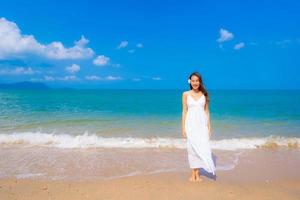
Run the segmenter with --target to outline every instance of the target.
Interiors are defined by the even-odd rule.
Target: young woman
[[[192,170],[190,181],[201,181],[199,168],[203,168],[207,171],[215,175],[215,166],[213,160],[210,146],[209,141],[211,134],[210,118],[209,109],[209,97],[207,92],[202,81],[201,75],[197,72],[193,72],[189,77],[190,90],[183,92],[182,99],[182,136],[188,140],[186,140],[187,148],[189,165]]]

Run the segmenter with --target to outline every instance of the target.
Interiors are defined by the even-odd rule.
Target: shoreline
[[[187,152],[185,149],[169,149],[165,148],[159,149],[121,149],[114,148],[110,149],[104,148],[78,149],[64,149],[44,147],[30,147],[28,148],[1,148],[0,155],[2,158],[0,162],[0,179],[11,179],[9,178],[40,180],[67,180],[78,181],[82,180],[86,181],[93,180],[109,180],[132,176],[158,174],[172,172],[184,173],[190,171],[188,163]],[[262,176],[268,175],[269,178],[276,174],[274,177],[288,178],[295,176],[300,177],[294,170],[300,166],[300,149],[274,148],[265,147],[257,149],[232,151],[220,150],[212,150],[213,158],[216,168],[216,173],[227,171],[234,171],[248,169],[247,174],[253,174],[249,178],[251,181],[256,174],[252,172],[251,168],[257,168],[266,173]],[[207,173],[201,168],[202,173]],[[280,173],[284,169],[287,171]]]
[[[300,165],[300,152],[298,149],[292,150],[269,150],[259,149],[245,152],[240,158],[235,168],[231,170],[217,171],[217,176],[216,180],[211,179],[208,175],[202,176],[203,182],[189,182],[188,179],[190,172],[188,168],[183,171],[165,172],[143,175],[136,175],[108,180],[51,180],[4,178],[0,179],[0,199],[75,199],[131,199],[135,198],[146,199],[197,199],[201,198],[216,199],[293,199],[299,199],[300,195],[300,174],[296,170]],[[120,170],[114,168],[111,170]]]

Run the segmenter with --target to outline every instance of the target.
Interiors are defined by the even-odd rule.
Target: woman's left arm
[[[209,107],[208,103],[206,103],[205,108],[205,112],[207,116],[207,121],[208,125],[207,123],[209,134],[210,137],[211,135],[211,129],[210,116]]]

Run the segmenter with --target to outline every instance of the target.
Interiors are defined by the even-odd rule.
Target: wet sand
[[[139,175],[124,177],[108,180],[50,180],[28,179],[5,178],[0,180],[0,199],[75,199],[73,200],[82,199],[197,199],[201,198],[216,199],[300,199],[300,173],[297,171],[300,166],[300,153],[299,149],[282,150],[276,149],[259,149],[246,152],[238,161],[237,165],[233,170],[221,171],[217,171],[217,176],[213,178],[210,174],[202,173],[203,182],[188,182],[189,170],[184,171],[166,172],[144,175]]]

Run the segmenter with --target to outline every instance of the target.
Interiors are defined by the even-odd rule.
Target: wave
[[[0,134],[0,145],[33,146],[38,146],[64,148],[168,148],[185,149],[186,147],[185,139],[180,138],[162,137],[143,138],[131,137],[104,137],[94,134],[90,134],[87,132],[81,135],[60,134],[56,134],[36,132],[21,132],[23,133]],[[210,140],[211,149],[224,150],[254,149],[261,148],[265,148],[270,149],[283,147],[300,149],[300,138],[294,137],[271,136],[265,137],[234,138],[227,139]]]

